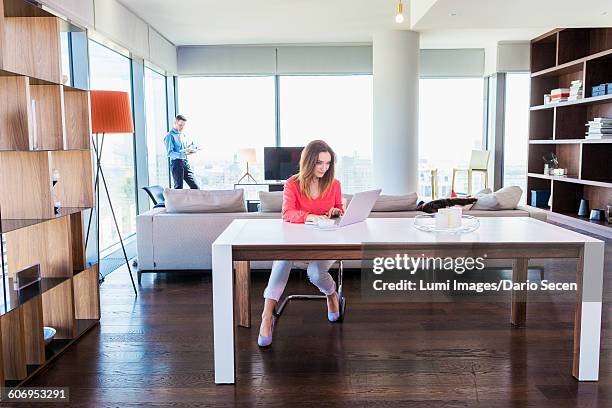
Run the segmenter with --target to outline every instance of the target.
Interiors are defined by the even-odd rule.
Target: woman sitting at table
[[[315,222],[320,219],[330,218],[343,215],[344,211],[342,203],[340,182],[334,178],[335,160],[335,154],[328,144],[320,140],[316,140],[309,143],[303,150],[301,154],[298,174],[291,176],[286,182],[284,188],[282,211],[282,217],[285,222],[296,223]],[[258,341],[258,346],[265,347],[271,345],[275,319],[273,312],[286,286],[293,263],[289,260],[278,260],[273,262],[271,273],[268,284],[264,292],[265,301]],[[340,314],[340,301],[335,282],[328,271],[335,260],[317,260],[308,263],[307,273],[310,280],[327,298],[328,320],[332,322],[338,321]]]

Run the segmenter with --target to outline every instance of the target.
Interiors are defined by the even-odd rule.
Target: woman
[[[316,140],[309,143],[303,150],[301,154],[298,174],[290,177],[285,183],[283,196],[282,217],[285,222],[302,223],[339,216],[344,214],[342,203],[340,182],[334,178],[335,158],[334,152],[324,141]],[[264,292],[265,301],[258,341],[259,346],[264,347],[271,345],[274,323],[274,313],[275,307],[285,288],[294,261],[283,260],[273,261],[272,269],[268,284]],[[332,322],[337,321],[340,316],[339,296],[337,292],[335,283],[328,270],[335,261],[331,260],[313,261],[308,263],[307,272],[309,279],[321,292],[327,296],[328,320]]]

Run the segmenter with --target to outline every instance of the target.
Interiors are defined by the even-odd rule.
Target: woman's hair
[[[309,197],[310,197],[309,187],[313,179],[316,177],[315,172],[315,168],[320,152],[328,152],[331,156],[331,160],[329,168],[320,181],[320,195],[323,195],[332,184],[335,174],[335,153],[327,143],[321,140],[312,141],[302,150],[299,165],[299,171],[295,178],[300,188],[301,193]]]

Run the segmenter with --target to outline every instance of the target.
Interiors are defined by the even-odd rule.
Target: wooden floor
[[[573,305],[566,302],[530,305],[527,328],[511,328],[509,324],[510,303],[466,304],[419,304],[413,303],[373,304],[360,301],[359,273],[345,277],[348,301],[345,323],[328,324],[324,302],[291,304],[277,326],[273,347],[262,351],[256,345],[266,272],[254,275],[253,293],[259,294],[253,299],[254,328],[237,328],[237,385],[216,386],[213,380],[211,287],[211,275],[144,275],[139,297],[135,299],[125,270],[119,270],[110,275],[102,287],[102,321],[46,370],[31,381],[29,386],[69,386],[72,407],[337,407],[576,407],[612,407],[612,249],[609,241],[606,250],[606,281],[600,382],[580,384],[571,377]],[[575,273],[575,262],[557,261],[546,266],[546,279]],[[288,287],[289,293],[314,291],[306,278],[294,273]],[[539,274],[532,270],[529,279],[538,280]],[[61,405],[30,404],[36,407]]]

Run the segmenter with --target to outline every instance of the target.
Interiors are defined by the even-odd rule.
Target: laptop
[[[342,217],[330,220],[334,224],[322,225],[312,222],[308,222],[307,224],[315,225],[322,229],[334,229],[360,222],[367,219],[372,209],[382,190],[377,188],[376,190],[372,190],[356,193],[351,200],[343,216]]]

